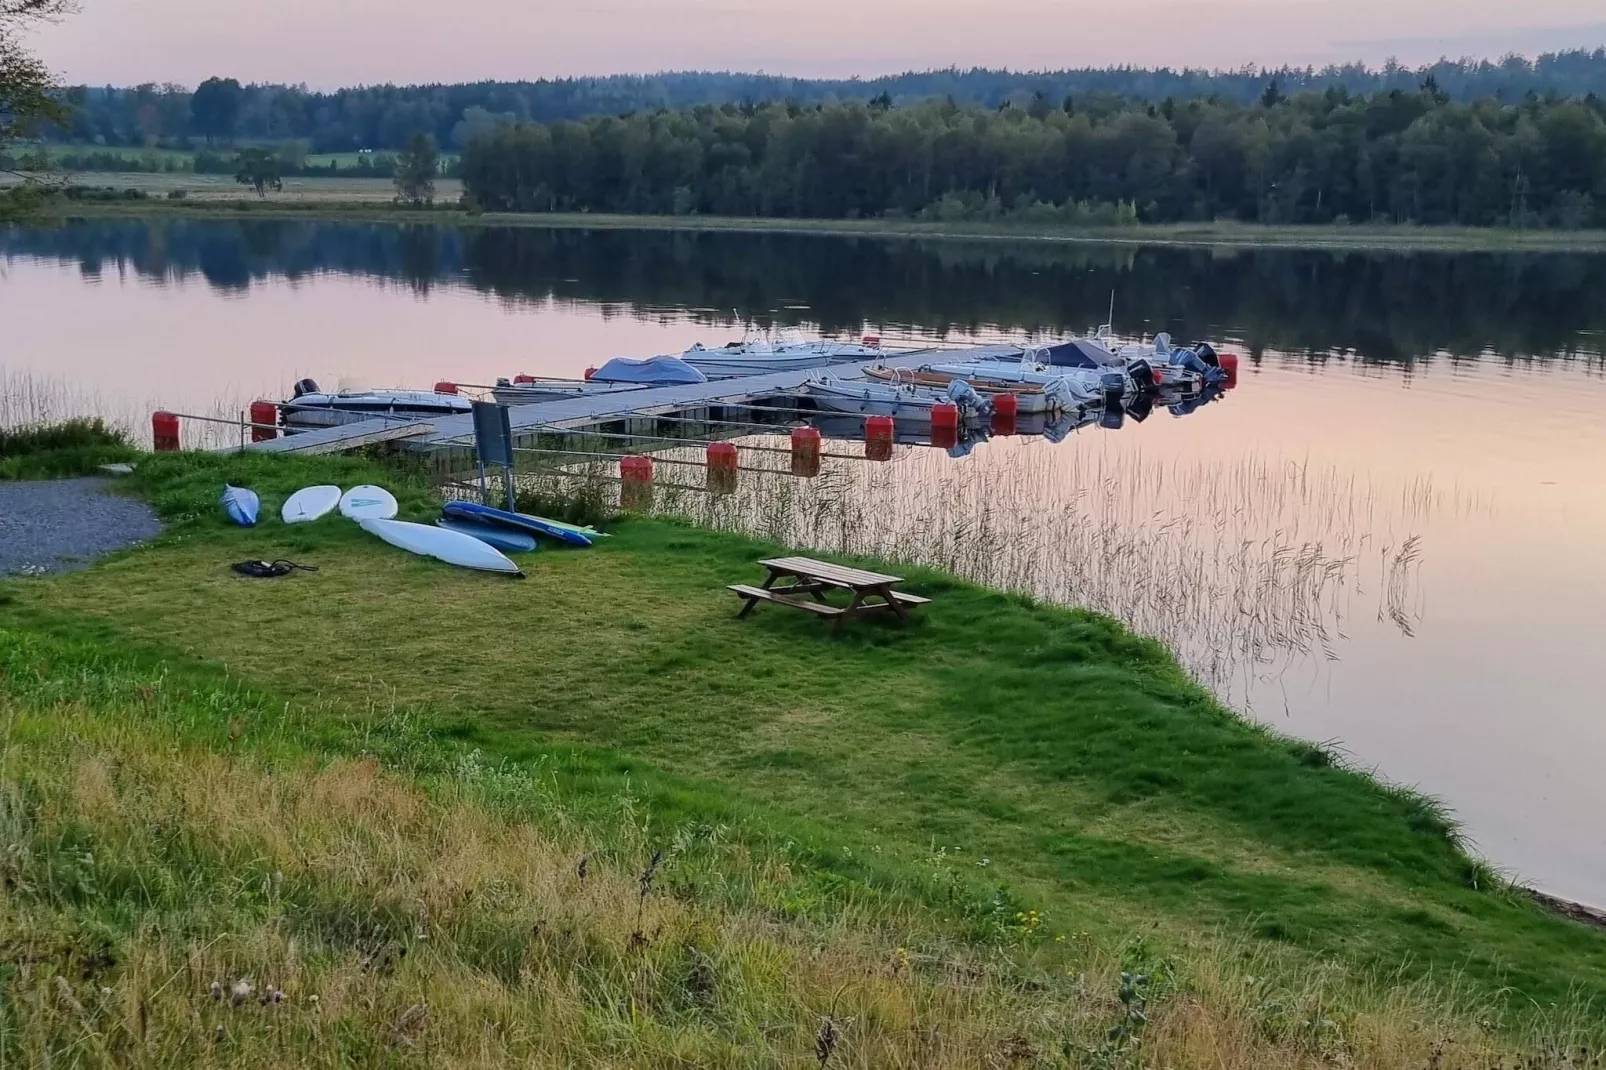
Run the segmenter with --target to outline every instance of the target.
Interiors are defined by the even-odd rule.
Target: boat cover
[[[1120,362],[1110,351],[1098,343],[1090,340],[1078,339],[1042,347],[1035,351],[1039,362],[1059,367],[1099,368]]]
[[[666,385],[700,383],[708,381],[703,372],[679,358],[670,356],[656,356],[642,359],[615,358],[608,361],[591,376],[592,381],[656,385]]]

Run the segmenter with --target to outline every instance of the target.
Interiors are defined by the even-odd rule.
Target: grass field
[[[437,181],[435,221],[454,224],[605,229],[657,229],[986,241],[1410,251],[1522,251],[1589,252],[1606,250],[1606,231],[1518,230],[1495,228],[1394,226],[1268,226],[1227,222],[1163,224],[1083,229],[1036,224],[848,220],[756,219],[700,216],[646,216],[591,213],[469,213],[455,209],[463,190],[459,179]],[[85,173],[70,177],[89,185],[142,190],[157,200],[63,206],[62,214],[74,216],[283,216],[370,221],[416,221],[416,212],[391,204],[395,190],[389,179],[351,178],[286,178],[284,191],[260,200],[225,175]],[[184,201],[165,200],[176,188],[187,191]],[[0,187],[19,179],[0,175]]]
[[[0,945],[12,963],[0,1033],[13,1051],[159,1062],[384,1062],[404,1051],[436,1064],[799,1065],[824,1044],[831,1065],[1308,1066],[1599,1066],[1606,934],[1550,915],[1467,856],[1433,804],[1339,767],[1322,749],[1278,737],[1225,712],[1157,647],[1112,623],[908,569],[911,589],[936,599],[911,626],[864,622],[833,638],[812,617],[768,607],[739,622],[724,584],[751,579],[770,546],[659,521],[629,520],[591,551],[541,550],[520,582],[455,571],[384,547],[337,517],[301,528],[226,529],[214,503],[224,478],[261,491],[267,516],[295,486],[377,479],[399,488],[404,517],[432,514],[428,489],[350,459],[167,456],[144,460],[129,489],[149,497],[172,527],[160,541],[73,576],[0,585],[0,692],[6,707],[2,819],[12,851],[0,901]],[[270,583],[233,578],[228,561],[289,557],[321,569]],[[255,987],[243,1013],[227,993],[244,973]],[[256,1003],[268,983],[288,993],[283,1010]]]

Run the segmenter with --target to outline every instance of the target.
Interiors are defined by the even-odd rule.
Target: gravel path
[[[0,575],[44,573],[86,567],[95,557],[136,544],[160,533],[160,524],[145,503],[104,493],[108,480],[98,478],[36,482],[0,482]]]

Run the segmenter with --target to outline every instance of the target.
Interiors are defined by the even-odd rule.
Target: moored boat
[[[471,401],[461,396],[443,392],[402,389],[328,392],[322,391],[314,380],[304,379],[295,384],[293,397],[279,405],[283,426],[289,432],[353,423],[374,418],[425,419],[434,416],[460,414],[472,411]]]
[[[1008,371],[992,372],[980,365],[934,365],[918,369],[891,368],[878,366],[865,369],[865,375],[877,381],[900,386],[907,385],[945,392],[956,382],[964,384],[985,398],[1002,394],[1011,394],[1016,398],[1018,414],[1037,415],[1056,412],[1097,400],[1102,396],[1096,383],[1087,383],[1074,377],[1061,374],[1045,373],[1030,378],[1010,376]]]
[[[679,356],[710,378],[725,378],[828,367],[833,364],[874,359],[882,354],[879,337],[867,335],[858,343],[839,342],[825,339],[803,340],[747,339],[709,350],[698,342]]]
[[[960,380],[953,381],[944,389],[925,386],[864,380],[843,380],[825,373],[811,378],[803,385],[802,392],[820,408],[832,412],[890,416],[915,422],[930,422],[932,409],[940,403],[958,406],[962,418],[989,415],[993,403]]]

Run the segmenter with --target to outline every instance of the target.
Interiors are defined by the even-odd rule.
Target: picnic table
[[[909,607],[930,603],[930,599],[897,591],[894,587],[904,581],[899,577],[875,573],[803,557],[786,557],[758,562],[769,571],[761,587],[737,584],[728,587],[745,602],[737,617],[745,617],[761,600],[788,606],[834,619],[834,629],[839,629],[846,619],[871,613],[889,611],[906,621]],[[851,591],[851,599],[846,607],[831,604],[825,597],[826,592]],[[783,580],[792,581],[780,587],[776,584]]]

